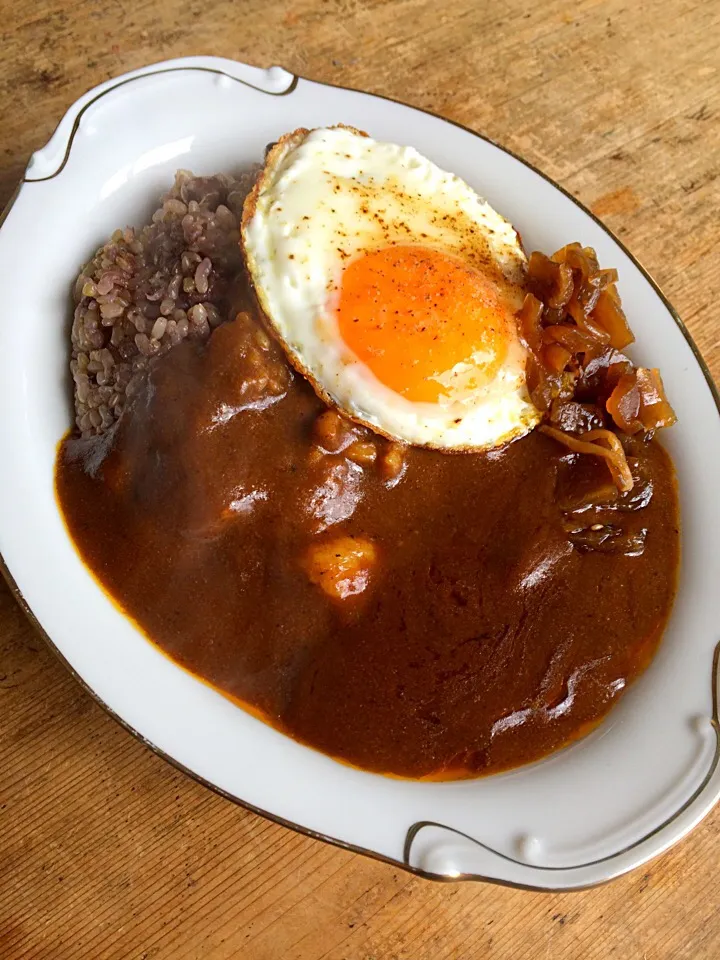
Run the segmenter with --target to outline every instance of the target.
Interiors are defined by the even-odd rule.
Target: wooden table
[[[700,960],[720,957],[720,897],[715,879],[720,837],[720,809],[673,851],[626,878],[590,892],[556,895],[527,893],[483,885],[438,885],[293,833],[243,811],[179,774],[122,730],[81,690],[37,637],[4,587],[0,589],[0,958],[79,958],[298,960],[446,960],[450,958]],[[528,158],[600,214],[654,274],[687,323],[716,376],[720,378],[720,3],[697,0],[599,0],[475,3],[465,0],[297,0],[293,4],[218,0],[42,0],[21,4],[2,0],[0,200],[8,199],[31,151],[45,142],[65,108],[87,88],[120,72],[157,60],[202,51],[265,65],[276,63],[307,76],[390,95],[475,127]]]

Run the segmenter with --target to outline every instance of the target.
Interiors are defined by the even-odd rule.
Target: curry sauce
[[[627,438],[625,448],[635,479],[632,493],[618,494],[601,459],[576,454],[538,432],[489,453],[452,455],[394,444],[328,410],[301,376],[295,375],[254,314],[247,312],[215,330],[207,343],[184,341],[150,367],[117,425],[103,437],[65,439],[57,459],[57,495],[72,537],[84,561],[110,594],[166,654],[301,742],[365,769],[408,777],[454,778],[490,773],[538,759],[592,729],[650,661],[672,606],[679,557],[678,504],[672,463],[657,440]]]

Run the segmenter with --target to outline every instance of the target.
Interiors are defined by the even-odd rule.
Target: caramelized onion
[[[571,301],[568,305],[568,311],[575,320],[579,328],[591,336],[599,344],[605,345],[610,343],[610,334],[592,318],[591,309],[586,312],[578,302]]]
[[[595,552],[621,554],[631,557],[641,556],[644,551],[647,531],[644,527],[634,533],[628,533],[621,528],[611,524],[597,524],[590,527],[578,528],[568,525],[567,532],[568,538],[573,545],[582,552]]]
[[[633,341],[616,289],[617,271],[613,269],[600,269],[593,248],[583,248],[577,242],[564,247],[549,258],[539,253],[532,253],[528,266],[528,278],[529,288],[538,295],[548,310],[557,311],[563,310],[582,329],[586,329],[596,340],[609,343],[618,350]]]
[[[605,419],[602,411],[596,404],[583,403],[573,400],[555,400],[552,404],[549,416],[549,424],[563,431],[578,434],[597,428],[605,427]]]
[[[600,269],[594,249],[572,242],[549,257],[537,252],[531,254],[528,265],[526,297],[517,317],[520,335],[528,350],[526,381],[531,400],[540,412],[548,415],[549,424],[539,428],[576,452],[590,453],[606,460],[620,492],[632,490],[633,481],[621,442],[605,425],[609,423],[626,435],[651,432],[675,422],[676,416],[666,397],[658,371],[638,368],[620,351],[634,340],[617,291],[618,273],[613,269]]]
[[[559,343],[552,343],[543,347],[542,356],[544,366],[550,371],[554,373],[559,373],[565,370],[572,357],[572,352]]]
[[[606,407],[616,425],[624,432],[630,435],[636,433],[644,427],[638,419],[641,403],[641,397],[637,382],[637,376],[635,371],[628,373],[622,373],[619,378],[606,403]]]
[[[614,284],[601,291],[592,312],[592,320],[600,326],[609,336],[610,345],[619,351],[634,341],[634,336],[631,331],[617,295]]]
[[[578,437],[544,424],[538,428],[540,432],[563,444],[575,453],[588,454],[602,457],[606,461],[617,486],[621,492],[627,492],[633,489],[633,479],[622,444],[616,434],[606,429],[594,429]]]
[[[653,430],[664,427],[670,426],[677,421],[677,417],[666,396],[660,374],[657,369],[638,368],[636,372],[637,382],[641,403],[639,419],[645,430]]]
[[[530,257],[528,268],[528,274],[535,289],[539,290],[541,297],[550,308],[561,308],[565,306],[573,293],[574,286],[572,269],[568,264],[555,262],[540,252],[533,252]]]
[[[574,326],[567,324],[553,324],[544,328],[541,335],[544,344],[559,343],[574,354],[587,353],[595,351],[597,347],[597,341],[591,336]]]
[[[540,324],[543,308],[543,303],[531,293],[525,295],[523,305],[518,314],[518,322],[520,334],[528,348],[534,353],[539,349],[541,332]]]
[[[540,412],[545,413],[549,410],[556,393],[556,378],[552,377],[546,367],[531,355],[528,359],[526,367],[526,382],[528,391],[533,404]]]
[[[565,246],[552,255],[551,260],[558,263],[566,263],[575,271],[579,272],[582,284],[587,281],[590,275],[598,270],[598,264],[595,252],[592,248],[588,247],[583,248],[577,241]]]

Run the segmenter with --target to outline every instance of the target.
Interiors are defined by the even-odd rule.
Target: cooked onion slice
[[[523,305],[517,315],[519,333],[530,351],[536,353],[539,349],[541,341],[541,322],[543,310],[543,303],[531,293],[525,295]]]
[[[610,345],[616,349],[621,350],[634,341],[634,336],[628,325],[627,319],[621,306],[614,282],[605,288],[600,293],[591,315],[594,322],[609,334]]]
[[[628,373],[623,373],[611,393],[606,403],[606,408],[616,425],[626,433],[631,435],[641,430],[643,425],[638,419],[641,403],[641,398],[636,375],[635,371]]]
[[[614,480],[618,488],[622,493],[629,492],[633,487],[633,477],[622,445],[616,434],[609,430],[603,429],[593,429],[579,436],[572,435],[544,424],[538,428],[540,432],[563,444],[575,453],[588,454],[602,457],[607,463]]]
[[[666,396],[659,370],[655,369],[638,368],[636,371],[637,383],[641,401],[639,417],[644,429],[648,431],[670,426],[677,421],[677,417]]]
[[[529,264],[529,274],[533,281],[533,285],[540,293],[542,298],[548,306],[556,309],[564,307],[568,302],[574,290],[573,272],[569,264],[556,262],[539,252],[533,252],[530,257]]]
[[[658,369],[636,368],[621,374],[606,403],[606,407],[616,425],[624,432],[631,435],[643,430],[647,432],[671,425],[676,422],[676,416],[666,397]]]

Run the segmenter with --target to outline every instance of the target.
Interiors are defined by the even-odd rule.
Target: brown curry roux
[[[249,313],[215,330],[207,344],[185,341],[156,363],[110,437],[65,441],[58,457],[57,492],[69,529],[83,559],[108,591],[157,645],[179,663],[248,705],[290,736],[366,769],[410,777],[451,777],[484,774],[537,759],[582,734],[598,722],[652,657],[671,608],[678,562],[678,506],[672,464],[657,441],[626,440],[626,450],[637,479],[632,494],[617,495],[602,459],[579,456],[537,432],[491,453],[454,455],[398,447],[327,410]]]

